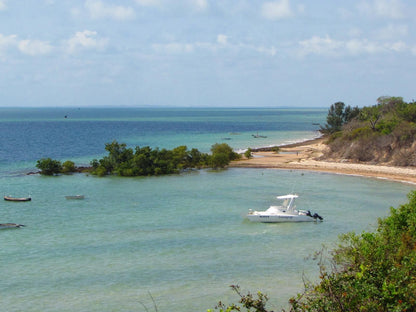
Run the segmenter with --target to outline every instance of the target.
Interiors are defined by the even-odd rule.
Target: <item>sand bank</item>
[[[259,149],[252,153],[254,157],[250,159],[244,159],[230,163],[230,167],[261,168],[294,169],[318,171],[350,175],[358,175],[412,183],[416,183],[416,168],[410,167],[398,167],[386,165],[376,165],[357,163],[352,163],[345,160],[316,160],[323,155],[323,151],[328,147],[324,143],[324,139],[321,138],[300,143],[288,145],[280,147],[279,153]]]

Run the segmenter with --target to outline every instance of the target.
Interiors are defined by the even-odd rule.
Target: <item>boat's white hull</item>
[[[311,217],[304,215],[266,215],[248,214],[246,217],[249,221],[254,222],[270,223],[291,222],[315,222],[318,220]]]

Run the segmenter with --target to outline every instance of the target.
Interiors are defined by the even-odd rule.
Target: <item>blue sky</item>
[[[416,51],[416,1],[408,0],[278,0],[274,1],[224,0],[127,0],[121,1],[99,0],[0,0],[0,106],[154,106],[269,107],[283,106],[304,107],[328,107],[338,100],[353,106],[374,105],[378,96],[402,96],[406,102],[415,99]]]

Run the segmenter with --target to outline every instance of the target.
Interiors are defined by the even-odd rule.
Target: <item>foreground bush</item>
[[[317,284],[312,283],[306,284],[304,293],[298,295],[290,300],[290,311],[301,312],[327,311],[331,312],[354,311],[416,311],[416,190],[408,195],[409,203],[400,206],[396,209],[392,208],[390,216],[379,220],[377,229],[374,233],[364,232],[359,235],[352,233],[342,235],[338,248],[331,253],[331,257],[326,257],[323,252],[319,252],[320,280]],[[220,302],[215,309],[222,312],[239,311],[272,312],[266,308],[268,297],[259,292],[256,299],[250,294],[241,296],[237,287],[236,292],[240,295],[240,306],[234,304],[226,305]]]

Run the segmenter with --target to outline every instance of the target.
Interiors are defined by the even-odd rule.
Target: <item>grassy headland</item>
[[[322,138],[280,147],[279,153],[275,153],[269,148],[253,150],[253,158],[232,162],[230,166],[239,167],[299,169],[368,176],[385,178],[416,183],[416,102],[406,103],[399,97],[382,97],[378,99],[378,104],[370,107],[356,108],[346,107],[344,103],[338,102],[332,105],[328,112],[327,124],[321,127]]]

